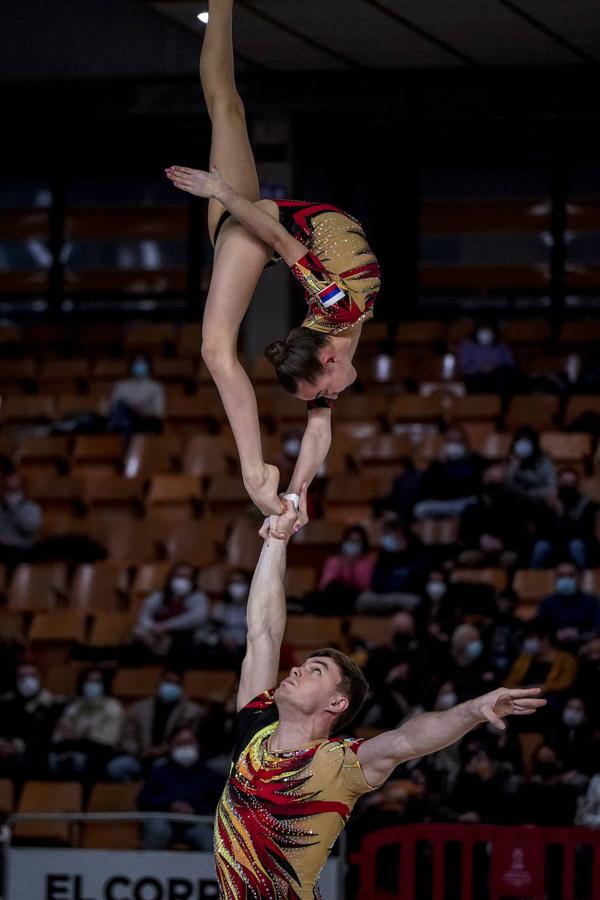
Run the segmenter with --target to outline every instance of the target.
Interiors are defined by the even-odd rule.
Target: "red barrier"
[[[355,860],[359,867],[359,888],[357,896],[362,900],[416,900],[417,845],[425,841],[431,848],[432,869],[431,876],[431,900],[445,900],[445,855],[448,844],[460,844],[460,900],[474,900],[474,853],[477,845],[486,845],[489,852],[488,900],[499,900],[504,897],[526,897],[535,900],[545,900],[545,856],[556,844],[562,848],[562,900],[575,900],[575,854],[578,847],[592,847],[592,880],[591,897],[600,899],[600,831],[581,827],[555,828],[428,824],[393,827],[370,833],[363,840]],[[398,892],[385,890],[377,886],[377,855],[383,849],[398,845]]]

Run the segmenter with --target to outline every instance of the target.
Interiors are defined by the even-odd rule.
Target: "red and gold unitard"
[[[357,756],[360,740],[340,738],[319,740],[293,751],[275,753],[268,750],[268,742],[279,721],[272,691],[266,691],[250,702],[239,714],[239,738],[234,754],[230,775],[217,808],[215,823],[215,857],[221,900],[317,900],[320,896],[317,883],[318,876],[339,833],[346,824],[357,798],[372,789],[366,781]]]

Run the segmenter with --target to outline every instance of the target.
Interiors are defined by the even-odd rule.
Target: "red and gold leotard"
[[[215,823],[215,857],[221,900],[317,900],[320,896],[316,881],[336,838],[346,823],[357,799],[372,789],[365,779],[357,755],[361,741],[343,738],[323,739],[293,751],[275,753],[268,749],[269,738],[279,724],[272,691],[266,691],[250,702],[239,714],[240,735],[234,754],[230,775],[217,808]]]

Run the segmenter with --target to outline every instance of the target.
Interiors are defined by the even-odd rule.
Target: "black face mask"
[[[398,634],[394,634],[393,638],[393,642],[394,646],[397,650],[405,650],[410,644],[412,640],[411,636],[406,633],[400,633]]]
[[[547,761],[549,762],[537,762],[535,766],[535,770],[537,774],[545,778],[553,777],[557,771],[556,763]]]
[[[564,506],[569,507],[574,506],[577,502],[580,496],[579,490],[575,487],[559,487],[558,494],[560,500]]]

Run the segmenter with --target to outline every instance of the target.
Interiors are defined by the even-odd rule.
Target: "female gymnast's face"
[[[332,352],[326,349],[322,353],[322,361],[325,370],[315,382],[301,382],[296,396],[302,400],[309,401],[322,397],[334,400],[357,379],[357,372],[351,361],[342,357],[334,356]]]

